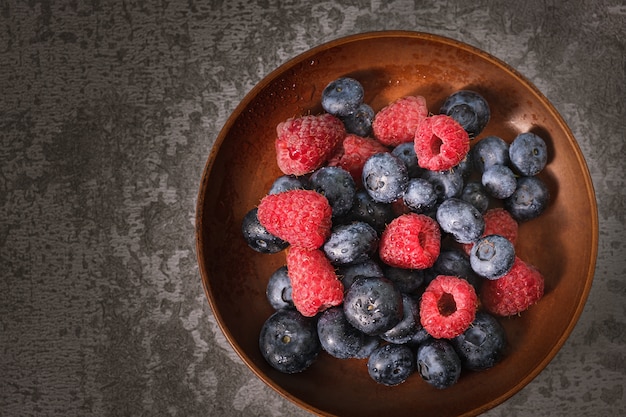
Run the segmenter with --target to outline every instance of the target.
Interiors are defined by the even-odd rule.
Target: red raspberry
[[[391,266],[409,269],[423,269],[431,267],[439,256],[441,241],[440,228],[435,220],[425,215],[413,213],[409,213],[398,216],[387,225],[381,236],[379,247],[379,255],[382,261]]]
[[[498,207],[487,210],[483,215],[485,227],[482,237],[495,234],[500,235],[508,239],[511,243],[515,244],[518,232],[518,224],[517,222],[506,209]],[[463,248],[467,254],[469,254],[474,243],[470,244],[464,244]]]
[[[343,143],[336,154],[328,161],[328,165],[341,167],[350,173],[356,184],[361,184],[361,176],[364,164],[369,157],[378,153],[389,152],[389,149],[375,139],[362,137],[354,134],[347,134],[343,140]]]
[[[503,316],[510,316],[518,314],[524,311],[541,299],[544,293],[544,278],[538,269],[516,257],[512,268],[509,273],[498,279],[494,280],[484,280],[481,289],[481,301],[486,310],[496,315]]]
[[[322,251],[318,249],[312,250],[296,247],[291,247],[288,252],[286,260],[288,273],[292,288],[292,299],[297,310],[304,316],[311,317],[330,307],[339,305],[343,302],[344,290],[343,285],[336,275],[334,268]]]
[[[334,116],[326,113],[317,116],[311,115],[288,119],[277,126],[277,137],[275,145],[278,166],[284,174],[300,176],[313,171],[323,165],[334,152],[346,134],[343,122]]]
[[[468,134],[459,123],[449,116],[440,114],[428,117],[419,124],[414,136],[414,144],[419,166],[426,169],[436,171],[447,170],[459,164],[466,156],[470,148],[470,140]]]
[[[396,146],[402,143],[410,142],[414,139],[416,130],[418,126],[428,115],[428,111],[425,98],[421,96],[406,96],[396,100],[379,111],[374,118],[372,126],[374,136],[382,143],[389,146]]]
[[[332,223],[332,209],[326,197],[312,190],[295,189],[275,194],[266,195],[259,204],[257,215],[260,223],[266,228],[268,232],[288,242],[292,245],[310,249],[318,249],[330,235]]]
[[[453,338],[463,333],[471,324],[474,320],[478,304],[478,298],[473,286],[464,279],[452,276],[439,275],[429,284],[422,296],[420,303],[420,321],[426,331],[435,338]]]

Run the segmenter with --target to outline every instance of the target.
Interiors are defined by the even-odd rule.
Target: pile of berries
[[[259,345],[266,362],[283,373],[295,373],[307,369],[322,351],[339,359],[367,359],[367,370],[374,381],[389,386],[400,384],[415,373],[432,386],[443,389],[457,382],[463,369],[484,370],[494,366],[501,358],[508,341],[498,318],[519,315],[543,297],[544,279],[539,270],[516,254],[515,245],[520,224],[540,216],[550,201],[547,187],[537,175],[546,166],[548,154],[544,139],[531,132],[523,132],[509,142],[495,136],[479,137],[490,118],[490,109],[484,98],[475,91],[461,90],[450,95],[436,114],[429,112],[424,96],[401,97],[376,113],[364,101],[364,89],[356,79],[344,77],[333,81],[322,91],[323,114],[295,117],[278,124],[275,144],[277,163],[284,175],[277,178],[265,197],[245,216],[241,230],[250,248],[265,254],[286,250],[286,263],[267,280],[267,299],[275,310],[260,330]]]

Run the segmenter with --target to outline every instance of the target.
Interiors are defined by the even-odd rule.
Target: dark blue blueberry
[[[349,212],[353,204],[356,191],[356,186],[354,180],[348,171],[340,167],[332,166],[325,166],[315,171],[309,179],[310,187],[323,195],[327,198],[332,209],[333,217],[341,217]]]
[[[356,358],[361,359],[366,358],[379,346],[380,342],[379,337],[366,335],[349,324],[341,307],[337,306],[325,310],[320,316],[317,323],[317,329],[318,335],[322,348],[332,356],[341,359]]]
[[[417,354],[417,370],[421,377],[430,385],[438,389],[444,389],[450,387],[456,383],[460,376],[462,368],[461,360],[456,352],[450,342],[444,339],[429,339],[418,347]]]
[[[351,133],[363,137],[367,137],[371,136],[372,130],[372,125],[375,114],[374,110],[367,104],[362,103],[351,113],[341,118],[347,133]]]
[[[526,176],[533,176],[539,173],[546,165],[548,156],[546,143],[542,138],[535,134],[530,132],[526,132],[518,135],[509,146],[509,156],[511,164],[516,171],[521,175]]]
[[[509,145],[502,138],[495,136],[487,136],[476,143],[472,149],[472,158],[474,167],[478,173],[483,173],[488,168],[494,165],[509,165]]]
[[[399,268],[385,265],[384,268],[384,276],[393,282],[400,292],[405,293],[414,293],[424,284],[424,274],[423,270]]]
[[[490,201],[489,195],[483,186],[481,182],[475,181],[468,181],[464,187],[461,194],[461,199],[473,205],[482,215],[486,212],[489,207]]]
[[[266,295],[268,300],[274,309],[278,310],[286,308],[293,308],[294,304],[292,298],[292,289],[290,280],[286,266],[280,266],[270,277],[266,289]]]
[[[432,212],[436,207],[438,200],[438,195],[432,182],[429,181],[423,178],[411,178],[408,183],[407,189],[403,197],[404,204],[413,212],[421,214],[426,214]]]
[[[474,206],[467,202],[458,198],[451,198],[444,201],[437,209],[436,218],[443,231],[452,235],[455,240],[460,243],[469,243],[473,242],[483,234],[485,226],[483,216]]]
[[[297,189],[306,189],[306,181],[303,177],[299,177],[291,175],[282,175],[275,180],[267,194],[277,194],[285,191]]]
[[[473,157],[471,152],[468,152],[465,157],[461,161],[461,162],[451,169],[457,171],[462,178],[466,179],[470,177],[473,171]]]
[[[415,358],[412,350],[406,345],[388,344],[380,347],[371,354],[368,360],[368,372],[372,379],[378,383],[388,386],[395,386],[405,381],[411,374],[415,372]]]
[[[378,235],[375,229],[367,223],[363,222],[355,222],[349,224],[336,226],[332,230],[330,236],[323,246],[323,250],[329,260],[336,265],[355,264],[363,262],[369,259],[374,254],[378,248]]]
[[[350,324],[359,330],[369,335],[379,335],[390,329],[400,322],[403,314],[402,297],[400,292],[391,281],[385,278],[358,277],[345,293],[343,306],[346,317]]]
[[[375,201],[383,203],[391,203],[397,200],[403,196],[406,190],[408,183],[408,171],[406,165],[398,158],[390,153],[389,152],[376,154],[368,158],[364,165],[362,173],[362,181],[365,189]]]
[[[455,197],[460,197],[464,185],[464,181],[460,171],[456,170],[434,171],[428,170],[421,176],[432,184],[437,195],[438,201],[440,203],[447,199]]]
[[[493,234],[482,237],[472,246],[470,253],[470,265],[475,273],[485,278],[492,280],[500,278],[511,270],[515,259],[515,250],[513,244],[507,239],[500,235]]]
[[[462,366],[467,369],[474,371],[486,370],[492,367],[501,359],[503,352],[506,347],[506,335],[504,329],[495,317],[483,311],[478,311],[474,321],[468,329],[462,334],[450,340],[461,360]]]
[[[447,97],[440,109],[440,113],[450,116],[458,122],[467,132],[472,139],[480,134],[488,123],[491,115],[489,106],[485,99],[477,92],[469,90],[460,90]]]
[[[380,338],[388,342],[396,344],[405,344],[414,341],[416,336],[423,328],[420,321],[419,310],[419,302],[408,294],[402,294],[403,304],[403,318],[397,325],[380,335]]]
[[[258,208],[255,207],[246,213],[242,221],[242,234],[249,247],[260,253],[271,254],[279,252],[289,246],[289,243],[279,238],[268,232],[266,228],[260,223],[257,216]]]
[[[471,266],[469,258],[463,251],[456,249],[442,249],[438,258],[432,268],[439,275],[444,275],[460,277],[466,280],[475,287],[478,285],[478,279]]]
[[[384,230],[387,224],[392,221],[395,216],[392,206],[389,204],[378,202],[373,199],[366,190],[360,188],[356,193],[352,208],[349,213],[348,217],[354,221],[363,221],[369,224],[380,233]]]
[[[550,194],[548,189],[544,182],[538,177],[519,177],[517,181],[517,187],[514,193],[508,198],[504,200],[504,206],[516,221],[522,222],[534,219],[544,212],[548,205],[550,200]]]
[[[402,143],[393,148],[391,153],[398,158],[404,162],[407,167],[409,178],[415,178],[420,177],[425,170],[419,166],[413,141],[409,142]]]
[[[326,86],[322,92],[321,101],[321,105],[326,112],[339,117],[343,117],[355,112],[356,110],[363,101],[364,95],[364,88],[360,82],[350,77],[342,77],[332,81]]]
[[[357,264],[349,265],[342,265],[338,266],[336,272],[342,282],[345,292],[350,287],[357,277],[363,276],[368,277],[384,277],[383,269],[381,267],[377,262],[371,259]]]
[[[516,176],[508,166],[500,165],[491,166],[483,172],[481,179],[482,184],[487,192],[493,197],[497,199],[504,199],[512,195],[516,188],[517,184]]]
[[[259,345],[262,355],[269,365],[282,373],[297,373],[305,370],[315,361],[322,348],[318,338],[315,319],[302,316],[296,309],[283,309],[275,312],[263,324],[259,338]]]

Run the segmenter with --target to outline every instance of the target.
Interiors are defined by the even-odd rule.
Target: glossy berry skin
[[[411,142],[405,142],[398,145],[391,151],[392,155],[397,157],[404,162],[407,167],[409,178],[416,178],[422,175],[425,170],[419,166],[415,150],[414,144]]]
[[[349,265],[341,265],[337,267],[337,274],[344,286],[345,292],[357,278],[362,276],[367,277],[375,277],[379,278],[384,277],[384,273],[379,263],[371,259],[365,261],[360,263]]]
[[[413,212],[421,214],[428,214],[434,210],[438,201],[438,195],[432,182],[429,181],[423,178],[411,178],[408,183],[407,189],[403,197],[404,204]]]
[[[266,296],[269,302],[275,310],[285,309],[286,308],[294,308],[294,302],[293,304],[291,283],[286,266],[280,266],[270,277],[266,289]]]
[[[491,196],[497,199],[505,199],[512,195],[516,188],[517,184],[516,176],[508,166],[500,165],[493,165],[484,171],[481,178],[482,185]]]
[[[452,169],[454,170],[432,171],[425,171],[422,177],[431,183],[437,195],[437,201],[440,203],[447,199],[455,197],[460,197],[464,186],[464,181],[460,171]]]
[[[474,138],[481,133],[489,121],[491,115],[489,106],[487,102],[479,93],[469,90],[460,90],[447,97],[440,109],[440,113],[450,116],[456,120],[466,131],[471,138]]]
[[[450,198],[441,203],[437,210],[436,217],[439,224],[444,231],[451,234],[456,241],[460,243],[469,243],[474,241],[482,235],[484,230],[484,221],[482,215],[474,206],[467,202],[458,198]]]
[[[303,177],[299,177],[292,175],[282,175],[277,178],[273,183],[268,192],[268,194],[277,194],[286,191],[297,189],[307,189],[307,182]]]
[[[487,192],[481,182],[477,181],[468,181],[465,185],[461,193],[460,199],[468,202],[474,206],[482,215],[488,210],[490,202],[490,198]]]
[[[458,380],[460,376],[462,368],[462,364],[458,355],[449,341],[442,339],[429,339],[417,348],[417,371],[426,382],[437,389],[445,389],[455,384]]]
[[[495,234],[482,237],[473,245],[470,251],[470,263],[474,272],[481,276],[490,280],[494,280],[503,276],[509,272],[515,260],[515,250],[513,244],[510,240],[500,235]]]
[[[322,106],[325,111],[335,116],[342,117],[348,116],[349,114],[354,113],[359,106],[363,102],[364,94],[364,89],[362,85],[358,80],[348,77],[342,77],[332,81],[326,86],[322,92],[321,101]]]
[[[348,224],[336,226],[332,231],[330,236],[323,246],[324,253],[333,264],[338,265],[354,264],[366,261],[375,254],[378,248],[378,235],[374,228],[367,223],[363,222],[356,222]]]
[[[419,309],[419,302],[408,294],[402,294],[403,304],[403,318],[397,325],[380,335],[380,338],[388,342],[396,344],[404,344],[412,342],[421,334],[424,336],[425,332],[420,322]]]
[[[403,311],[402,296],[400,292],[391,281],[385,278],[358,277],[346,292],[343,305],[345,314],[349,323],[359,330],[369,335],[378,335],[390,329],[399,323],[402,318]]]
[[[315,171],[311,176],[309,180],[310,188],[318,192],[326,197],[331,207],[333,217],[339,217],[345,215],[351,209],[356,191],[356,185],[350,173],[342,168],[330,166],[325,166]]]
[[[413,269],[401,268],[389,266],[385,266],[383,269],[385,277],[393,282],[396,287],[403,293],[409,294],[417,292],[424,282],[424,271],[420,269]]]
[[[457,249],[442,249],[438,258],[432,268],[438,275],[446,275],[455,276],[467,280],[470,284],[476,288],[478,285],[478,278],[471,267],[469,256],[462,251]]]
[[[388,386],[395,386],[404,382],[415,370],[415,357],[411,349],[407,345],[388,344],[380,347],[373,352],[370,356],[367,364],[368,372],[372,379],[378,383]]]
[[[548,155],[546,143],[541,137],[531,132],[526,132],[517,136],[510,145],[509,150],[509,156],[511,164],[519,175],[528,176],[533,176],[541,172],[546,165]]]
[[[289,243],[268,232],[266,228],[259,222],[257,214],[259,209],[255,207],[249,211],[244,217],[242,221],[242,234],[248,246],[259,253],[270,254],[277,253],[283,250],[289,246]]]
[[[484,311],[479,311],[476,315],[475,319],[471,326],[462,334],[452,339],[451,342],[461,361],[463,368],[474,371],[479,371],[488,369],[494,366],[501,358],[507,342],[505,330],[495,317]]]
[[[318,338],[315,320],[303,316],[295,310],[289,309],[283,309],[272,314],[263,324],[259,337],[259,345],[262,355],[269,365],[281,372],[291,374],[301,372],[308,368],[316,359],[321,350],[321,346]]]
[[[519,177],[517,181],[517,186],[515,192],[508,198],[504,200],[504,207],[516,221],[521,222],[532,220],[544,212],[548,205],[550,200],[550,194],[548,188],[540,178],[536,177]]]
[[[367,357],[379,346],[380,340],[374,336],[369,336],[359,331],[349,324],[341,307],[333,307],[321,313],[317,323],[317,329],[318,335],[322,348],[333,357],[341,359],[356,358],[362,359]]]
[[[391,203],[397,200],[403,196],[406,190],[408,183],[408,171],[406,166],[401,160],[389,153],[381,153],[372,156],[367,160],[363,168],[362,177],[363,186],[370,196],[376,201],[383,203]]]
[[[372,133],[372,125],[375,115],[374,110],[367,103],[361,103],[352,113],[341,117],[347,132],[353,134],[363,137],[369,137]]]
[[[391,205],[374,200],[365,189],[359,189],[356,193],[352,208],[348,215],[349,218],[354,221],[363,221],[369,224],[380,233],[384,230],[386,225],[393,220],[395,216]]]
[[[508,165],[510,161],[509,158],[509,144],[501,138],[497,136],[488,136],[481,139],[473,146],[471,153],[474,167],[478,173],[483,173],[488,168],[494,165]]]

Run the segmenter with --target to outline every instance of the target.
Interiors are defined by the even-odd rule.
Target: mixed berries
[[[508,142],[502,137],[481,135],[492,115],[486,100],[476,91],[460,90],[445,98],[437,114],[430,113],[425,97],[414,95],[402,97],[376,112],[366,103],[364,87],[355,78],[343,77],[330,82],[321,95],[322,114],[294,117],[278,124],[275,144],[277,165],[282,172],[259,203],[242,220],[242,235],[251,249],[271,255],[286,250],[286,263],[268,277],[266,296],[274,311],[260,330],[259,347],[268,364],[284,373],[306,371],[321,353],[343,360],[363,360],[373,381],[388,386],[399,385],[415,374],[435,388],[444,389],[458,382],[463,370],[480,371],[494,367],[506,352],[507,340],[501,318],[520,315],[543,297],[545,283],[541,272],[515,252],[519,226],[543,213],[550,203],[550,193],[539,175],[550,159],[545,141],[534,132],[522,132]]]

